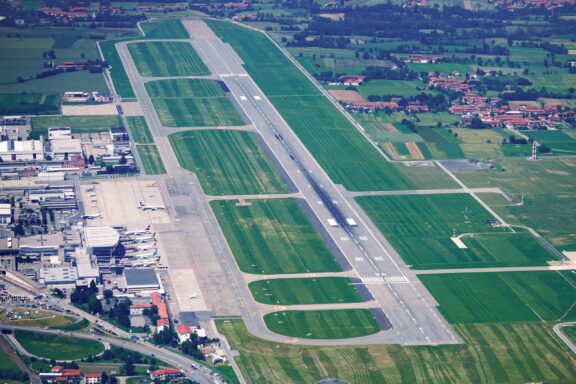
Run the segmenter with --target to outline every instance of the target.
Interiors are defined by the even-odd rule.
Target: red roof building
[[[153,380],[158,379],[162,380],[171,379],[178,377],[183,376],[181,371],[177,369],[157,369],[159,370],[151,371],[150,374],[150,378]]]

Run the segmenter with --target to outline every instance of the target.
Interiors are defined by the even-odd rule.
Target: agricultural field
[[[562,131],[558,130],[552,131],[526,131],[525,134],[540,144],[551,148],[554,154],[563,155],[576,154],[576,140]]]
[[[480,187],[484,186],[500,187],[513,198],[513,202],[498,200],[488,200],[491,196],[481,195],[483,199],[500,215],[511,224],[525,225],[533,228],[537,231],[560,250],[576,251],[576,236],[573,229],[576,225],[576,219],[572,212],[576,211],[576,160],[572,158],[555,158],[536,161],[526,161],[522,159],[507,159],[494,161],[496,171],[455,172],[459,179],[463,181],[468,187]],[[523,205],[516,204],[523,199]]]
[[[394,345],[345,346],[329,347],[311,347],[267,342],[250,335],[241,320],[219,320],[217,324],[219,331],[224,334],[234,350],[240,351],[236,360],[245,378],[254,383],[311,383],[327,377],[336,378],[359,384],[384,383],[396,384],[405,383],[424,384],[454,382],[467,382],[493,384],[498,383],[544,382],[551,383],[570,382],[576,375],[576,356],[555,336],[550,325],[538,322],[524,323],[468,324],[456,325],[456,329],[464,340],[465,344],[445,346],[427,346],[410,347]]]
[[[564,277],[561,272],[549,271],[531,272],[483,273],[450,274],[434,275],[420,275],[419,278],[439,303],[439,309],[448,321],[454,323],[526,322],[531,321],[571,321],[576,320],[576,308],[572,307],[576,300],[576,285]]]
[[[567,327],[563,328],[562,332],[574,342],[576,342],[576,326],[572,327]]]
[[[108,131],[110,127],[117,126],[121,126],[122,122],[118,116],[111,115],[109,116],[49,116],[33,117],[31,120],[32,127],[31,136],[36,138],[42,135],[47,135],[48,128],[55,127],[70,127],[73,133],[87,133],[104,132]]]
[[[150,95],[159,118],[163,125],[168,127],[217,126],[230,126],[245,125],[243,120],[226,94],[219,82],[212,80],[184,79],[182,80],[165,80],[146,83],[147,90]]]
[[[116,43],[120,42],[133,40],[131,37],[126,39],[110,40],[100,41],[99,44],[104,59],[108,63],[110,76],[117,94],[121,96],[123,100],[129,100],[137,98],[135,94],[127,74],[115,45]]]
[[[0,93],[0,115],[44,115],[59,114],[60,110],[59,105],[60,99],[59,95],[53,94],[31,93]]]
[[[145,119],[143,116],[132,116],[127,118],[127,120],[131,134],[136,144],[153,144],[154,142],[153,138]]]
[[[369,335],[379,332],[381,329],[374,315],[368,309],[349,309],[347,310],[330,310],[288,311],[274,312],[264,316],[264,320],[270,331],[287,336],[302,338],[323,339],[336,339],[351,338]]]
[[[36,356],[59,360],[66,360],[86,358],[90,356],[94,356],[104,351],[104,346],[100,343],[96,341],[75,338],[58,335],[43,334],[18,330],[14,334],[19,343],[30,353]]]
[[[10,355],[0,348],[0,379],[4,383],[9,384],[13,384],[24,383],[28,382],[28,377],[12,359]],[[0,342],[6,346],[7,342],[4,338]],[[22,376],[23,381],[15,380],[13,379]],[[8,379],[10,376],[12,379]]]
[[[212,195],[226,195],[272,193],[281,193],[288,192],[288,187],[277,170],[260,145],[255,134],[243,131],[209,130],[200,130],[173,134],[169,136],[170,141],[181,166],[195,173],[198,177],[205,193]]]
[[[201,76],[210,74],[209,70],[200,58],[190,43],[186,42],[144,42],[132,43],[127,46],[141,76],[152,77],[183,76]]]
[[[406,97],[417,95],[421,93],[434,94],[439,94],[439,91],[429,90],[427,89],[426,84],[421,81],[411,81],[389,80],[371,80],[357,87],[359,93],[365,98],[371,95],[390,95]]]
[[[252,200],[250,206],[238,206],[236,200],[211,202],[211,206],[236,260],[240,269],[244,272],[257,274],[268,274],[322,272],[336,272],[342,269],[300,206],[298,200],[286,199],[272,199],[270,200]]]
[[[172,19],[170,20],[166,20],[149,22],[141,23],[141,27],[147,39],[186,39],[191,38],[179,19]]]
[[[330,277],[324,278],[308,278],[278,279],[260,280],[250,283],[249,287],[255,300],[264,304],[279,305],[314,304],[359,302],[363,301],[361,297],[348,278]]]
[[[468,194],[450,194],[448,195],[420,195],[359,197],[357,201],[399,253],[405,262],[418,269],[459,268],[513,266],[546,265],[548,260],[554,260],[555,256],[542,246],[533,236],[526,232],[513,233],[506,229],[485,224],[484,220],[495,220],[486,210]],[[467,248],[460,248],[450,237],[458,236]]]
[[[154,144],[137,144],[137,150],[145,172],[148,175],[153,175],[166,174],[166,169],[163,162],[160,154],[157,148]]]

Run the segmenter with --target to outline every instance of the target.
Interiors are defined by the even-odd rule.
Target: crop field
[[[58,114],[60,113],[59,106],[60,96],[55,94],[27,93],[0,93],[0,115],[41,115]]]
[[[358,87],[358,92],[366,98],[370,95],[392,95],[406,97],[417,95],[421,93],[434,94],[438,94],[438,91],[432,91],[427,89],[426,85],[421,81],[383,80],[372,80]]]
[[[249,287],[256,301],[266,304],[279,305],[314,304],[361,302],[362,299],[349,278],[330,277],[325,278],[309,278],[279,279],[261,280],[250,283]]]
[[[457,176],[469,187],[488,186],[499,187],[514,198],[514,202],[519,202],[523,196],[524,204],[520,206],[498,201],[488,204],[509,223],[526,225],[535,229],[549,241],[561,250],[576,250],[576,235],[573,230],[576,225],[576,217],[572,212],[576,212],[576,159],[570,158],[556,158],[529,162],[522,159],[507,159],[494,162],[498,171],[456,172]]]
[[[251,336],[241,320],[217,322],[219,331],[224,334],[234,350],[239,350],[239,356],[235,358],[245,378],[252,383],[312,383],[327,377],[336,378],[358,384],[386,383],[391,384],[482,383],[486,384],[540,382],[554,383],[571,382],[576,375],[576,357],[554,334],[550,325],[538,322],[525,323],[481,324],[456,325],[456,329],[464,340],[465,344],[448,346],[412,347],[393,345],[347,346],[327,347],[309,347],[268,342]]]
[[[445,274],[439,275],[420,275],[419,278],[438,302],[440,310],[449,322],[454,323],[515,322],[536,321],[567,321],[576,320],[576,310],[573,306],[576,302],[576,285],[568,280],[560,273],[553,271],[529,272]]]
[[[143,30],[146,37],[150,39],[187,39],[190,37],[180,20],[172,19],[168,20],[141,23],[142,30]]]
[[[335,183],[342,184],[349,190],[407,189],[415,187],[414,183],[397,170],[394,164],[387,163],[384,159],[326,97],[320,95],[311,82],[263,35],[228,23],[210,21],[208,23],[218,35],[233,46],[245,63],[246,69],[270,99],[279,112],[311,152]]]
[[[135,99],[136,96],[117,50],[115,44],[119,42],[133,40],[129,38],[128,39],[110,40],[100,41],[99,44],[105,61],[108,63],[109,67],[110,76],[117,94],[121,96],[124,100],[131,99]]]
[[[270,331],[287,336],[302,338],[323,339],[335,339],[350,338],[369,335],[379,332],[381,329],[374,316],[368,309],[350,309],[349,310],[293,311],[284,311],[271,313],[264,316],[264,320]]]
[[[208,126],[226,126],[245,125],[243,120],[217,81],[207,80],[187,79],[183,80],[171,80],[148,82],[146,87],[150,95],[159,118],[163,125],[169,127]]]
[[[243,272],[258,274],[301,273],[312,272],[336,272],[342,269],[300,206],[297,200],[287,199],[272,199],[270,200],[252,200],[250,206],[237,206],[235,201],[212,201],[211,206],[240,268]]]
[[[411,264],[418,269],[486,267],[544,265],[555,257],[527,232],[512,233],[505,229],[484,224],[483,220],[495,220],[490,214],[468,194],[451,194],[449,195],[416,195],[365,197],[356,198],[358,202],[376,225],[389,240],[407,264]],[[463,235],[460,239],[467,248],[459,248],[450,237]]]
[[[121,126],[122,122],[118,116],[111,115],[109,116],[49,116],[33,117],[31,120],[32,127],[31,136],[36,138],[40,135],[46,135],[48,128],[55,127],[70,127],[73,133],[85,133],[104,132],[108,131],[110,127],[117,126]]]
[[[128,45],[130,53],[135,63],[140,75],[148,77],[185,76],[196,76],[209,75],[210,73],[207,67],[202,61],[190,43],[186,42],[140,42],[138,43],[132,43]]]
[[[141,145],[137,145],[137,150],[140,156],[140,158],[146,174],[151,175],[166,174],[166,169],[163,162],[159,152],[157,148],[154,144],[143,144]]]
[[[526,135],[538,142],[538,143],[546,146],[552,148],[553,152],[557,154],[576,154],[576,140],[562,131],[556,130],[554,131],[527,131]]]
[[[132,116],[127,118],[129,128],[135,143],[140,144],[153,144],[154,142],[153,138],[145,119],[143,116]]]
[[[202,130],[199,131],[176,133],[169,136],[170,141],[181,166],[195,173],[198,177],[205,193],[212,195],[226,195],[272,193],[281,193],[288,192],[288,187],[275,167],[258,142],[255,134],[243,131],[232,131],[220,130],[216,131]]]
[[[30,353],[40,357],[44,357],[49,359],[64,360],[78,359],[85,358],[99,354],[104,350],[104,346],[100,343],[96,341],[75,338],[56,335],[43,334],[19,330],[14,333],[19,343]]]

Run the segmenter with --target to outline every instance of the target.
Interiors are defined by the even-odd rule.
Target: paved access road
[[[576,322],[565,322],[567,323],[562,323],[556,324],[553,328],[554,331],[557,335],[568,347],[572,352],[576,354],[576,343],[573,341],[567,336],[562,332],[562,328],[567,327],[576,327]]]

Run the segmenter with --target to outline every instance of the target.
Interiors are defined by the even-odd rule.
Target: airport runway
[[[404,264],[399,256],[350,196],[346,196],[329,178],[243,68],[241,60],[230,46],[223,43],[202,20],[183,20],[184,24],[192,37],[190,41],[211,72],[225,82],[243,112],[288,176],[307,202],[313,213],[345,257],[358,277],[363,281],[374,298],[374,307],[383,309],[393,328],[371,336],[340,340],[314,340],[289,338],[270,332],[266,327],[250,293],[211,211],[207,200],[194,176],[180,168],[165,135],[167,128],[162,127],[144,87],[145,78],[139,76],[125,43],[116,44],[120,55],[170,176],[182,181],[183,185],[189,185],[191,204],[195,207],[197,218],[202,220],[204,230],[222,272],[221,283],[231,290],[238,309],[245,321],[250,332],[256,336],[275,341],[311,345],[349,345],[389,343],[411,345],[431,345],[457,343],[461,342],[457,334],[437,311],[435,301],[416,277]],[[357,227],[330,226],[327,221],[334,218],[333,212],[327,204],[337,207],[346,218],[350,218],[359,223]]]

